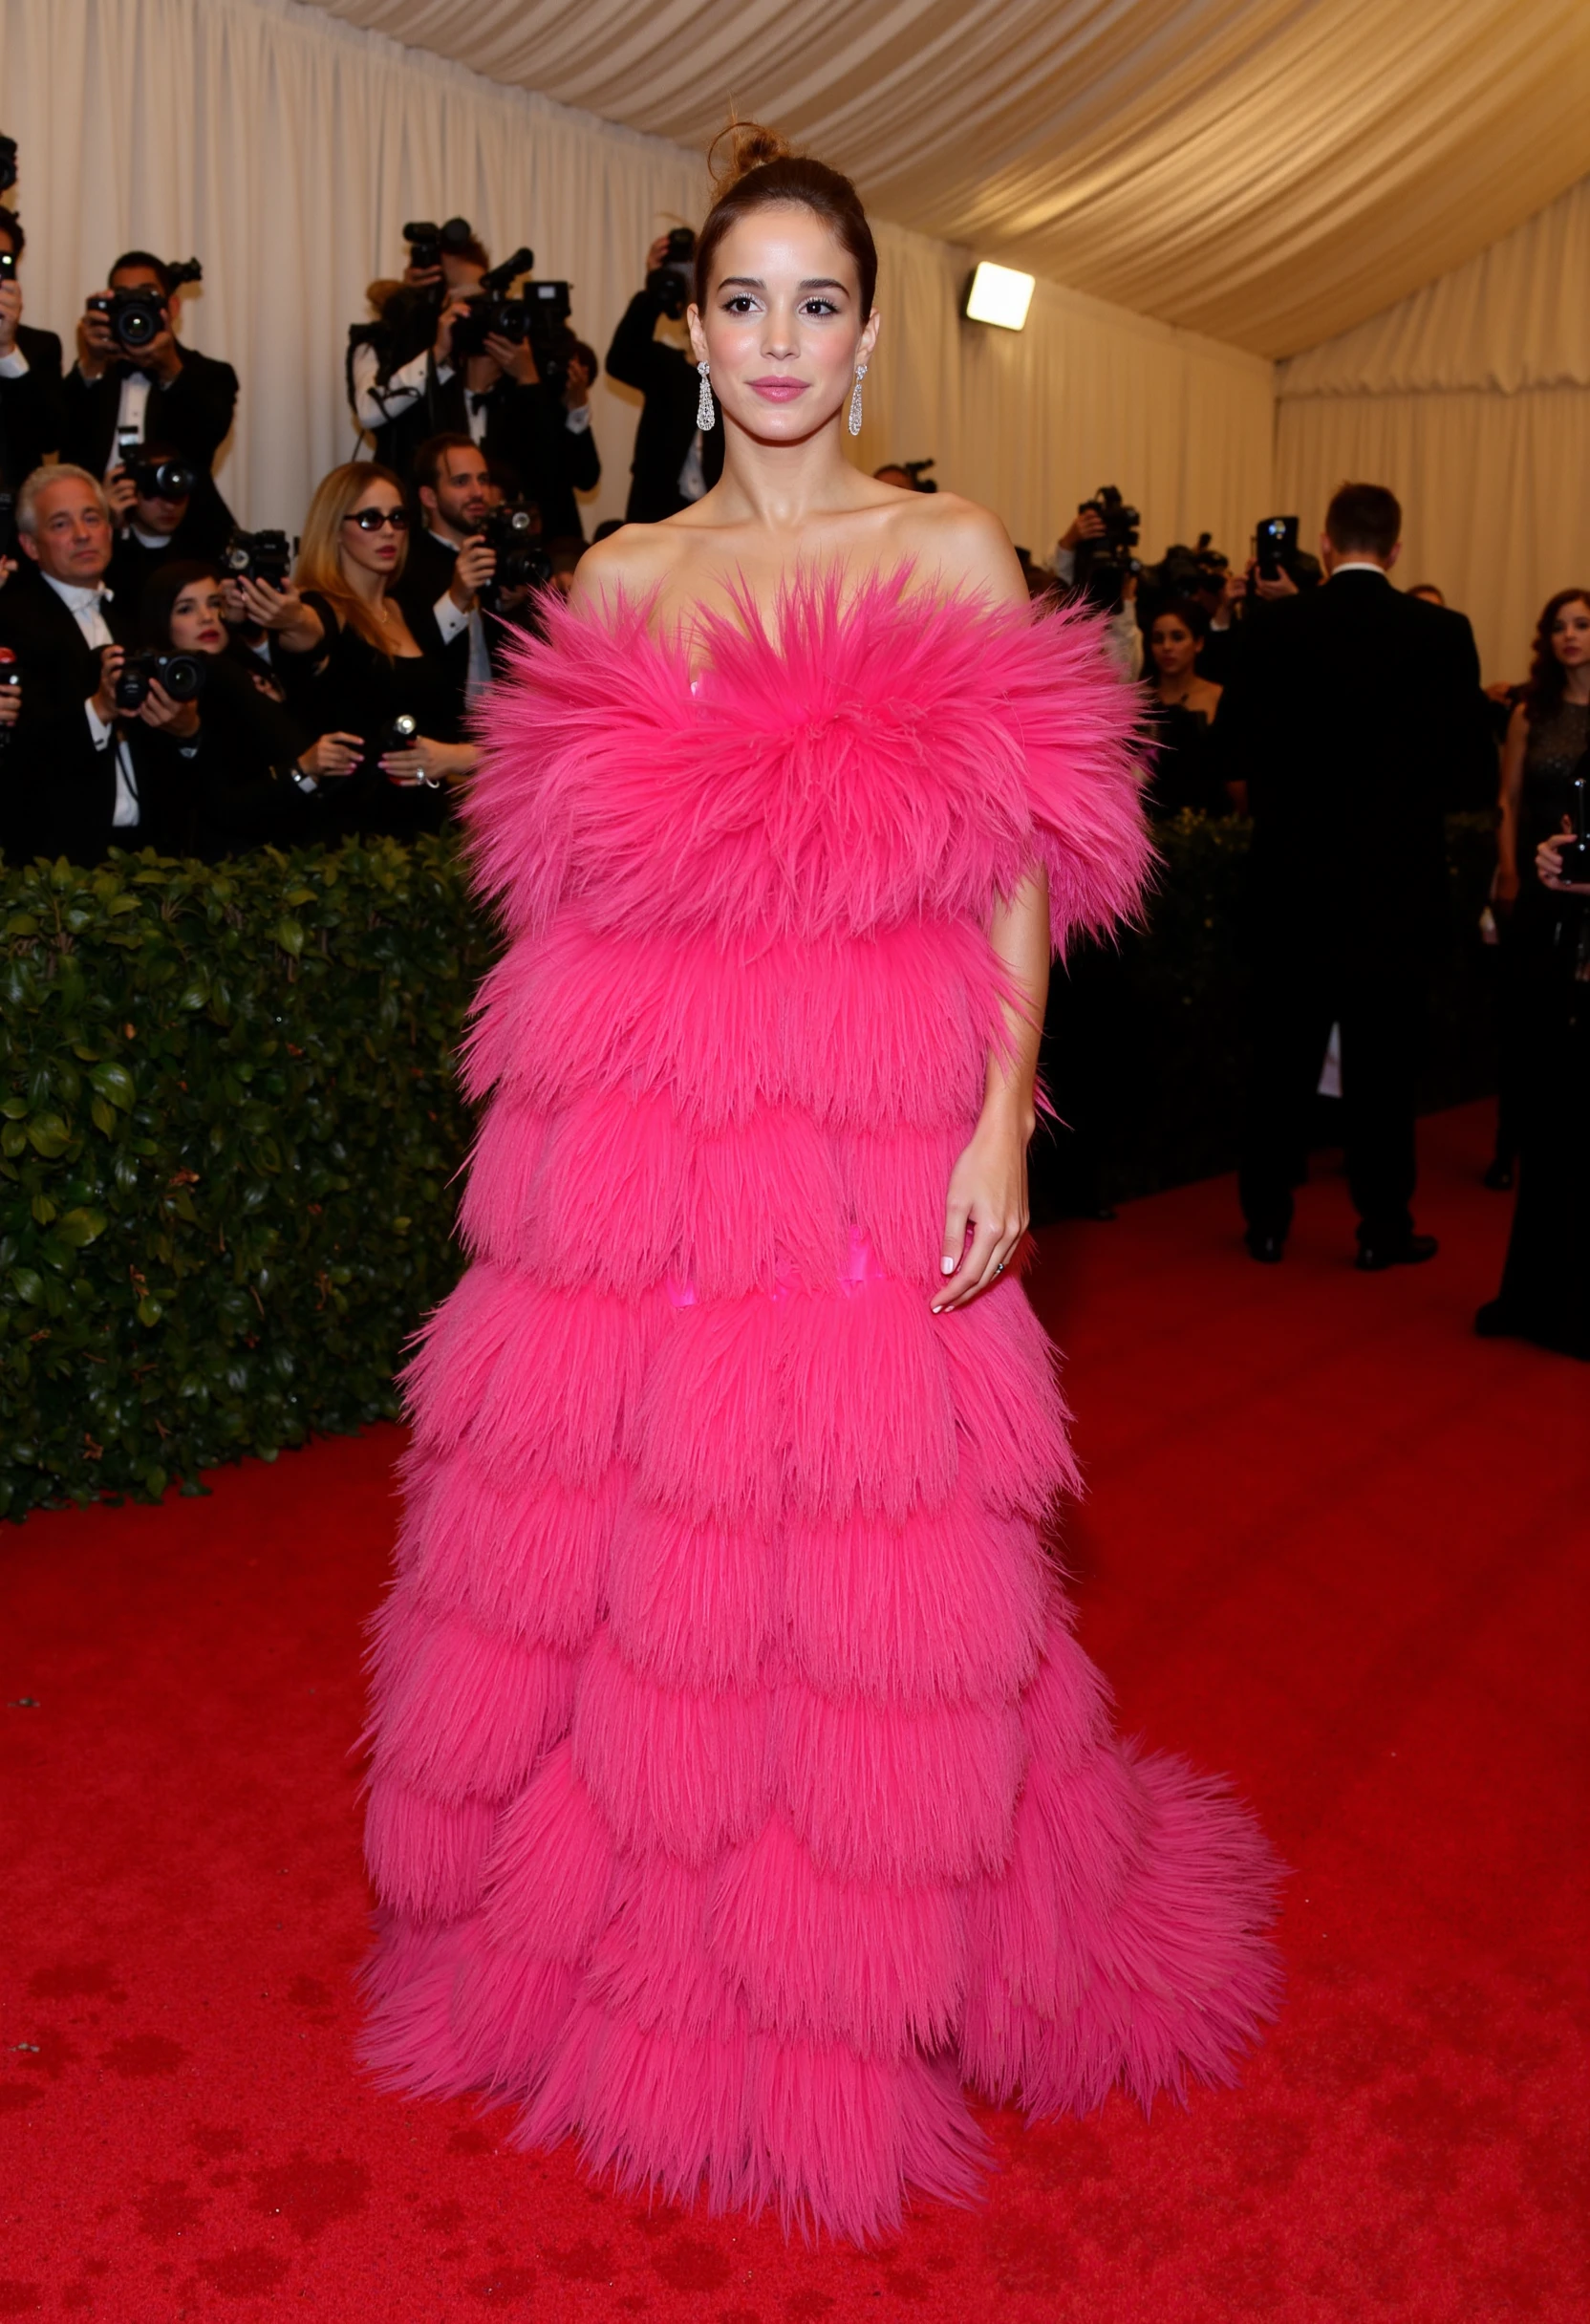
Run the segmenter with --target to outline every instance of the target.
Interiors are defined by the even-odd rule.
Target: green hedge
[[[408,1335],[455,1280],[454,1179],[470,1133],[451,1066],[466,1006],[492,949],[451,845],[430,841],[250,857],[220,869],[123,855],[90,872],[56,864],[0,872],[0,1513],[110,1492],[150,1497],[208,1465],[394,1414],[393,1376]],[[1146,1192],[1230,1163],[1241,1069],[1236,905],[1247,827],[1189,818],[1161,834],[1167,866],[1146,935],[1128,944],[1125,1057],[1138,1103],[1124,1106],[1115,1192]],[[1450,1102],[1487,1086],[1490,1057],[1483,959],[1472,933],[1492,857],[1483,818],[1451,826],[1454,943],[1440,1000],[1430,1102]]]
[[[456,1275],[451,1185],[469,1130],[451,1068],[462,1020],[486,954],[455,851],[429,840],[409,850],[388,843],[290,856],[267,852],[220,868],[119,855],[94,872],[39,864],[0,877],[0,1511],[113,1491],[155,1498],[171,1479],[248,1452],[269,1456],[315,1429],[349,1430],[396,1410],[392,1380],[406,1337]]]

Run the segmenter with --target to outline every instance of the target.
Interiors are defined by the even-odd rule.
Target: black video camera
[[[17,277],[17,260],[15,251],[9,250],[0,250],[0,283],[14,281]]]
[[[497,611],[505,593],[527,587],[540,588],[551,581],[552,565],[541,542],[538,518],[532,509],[521,504],[502,506],[489,510],[480,529],[482,540],[494,553],[496,561],[492,579],[482,595],[488,611]]]
[[[1141,538],[1139,510],[1124,502],[1117,486],[1106,485],[1089,500],[1079,505],[1077,513],[1095,512],[1105,526],[1101,536],[1080,540],[1075,550],[1074,587],[1077,592],[1104,611],[1114,611],[1122,604],[1127,581],[1141,570],[1140,562],[1133,553]]]
[[[681,317],[694,293],[695,232],[687,226],[670,229],[665,256],[661,265],[648,272],[645,282],[646,292],[658,301],[664,313],[674,321]]]
[[[439,226],[430,222],[408,222],[402,228],[403,237],[410,247],[410,266],[417,269],[429,269],[439,268],[444,254],[456,254],[474,240],[473,228],[467,220],[455,216]]]
[[[1157,606],[1180,599],[1195,601],[1204,596],[1221,597],[1231,570],[1227,557],[1213,548],[1211,533],[1201,532],[1194,547],[1177,543],[1170,546],[1157,566],[1142,568],[1139,586],[1139,620],[1145,619],[1145,602]]]
[[[195,483],[195,472],[177,457],[142,458],[129,459],[123,466],[140,499],[172,503],[191,497]]]
[[[170,290],[145,286],[119,289],[89,297],[87,309],[104,315],[112,334],[126,353],[135,355],[146,350],[167,325],[169,307],[180,286],[203,280],[203,268],[197,258],[184,262],[173,262],[164,269]]]
[[[204,657],[185,653],[164,653],[149,650],[128,654],[115,681],[114,699],[117,712],[129,715],[142,709],[153,684],[158,681],[171,699],[182,704],[195,700],[204,688]]]
[[[263,582],[279,591],[285,587],[292,567],[295,546],[283,530],[266,529],[251,532],[235,527],[223,551],[224,575],[226,579]]]
[[[925,473],[935,465],[935,459],[929,459],[898,463],[902,470],[911,480],[912,489],[919,493],[934,494],[939,489],[935,481]]]

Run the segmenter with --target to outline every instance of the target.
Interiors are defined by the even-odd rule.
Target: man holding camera
[[[117,535],[108,580],[118,601],[135,612],[141,604],[145,582],[160,566],[178,560],[215,560],[226,539],[193,508],[194,474],[169,446],[152,444],[112,471],[105,486]]]
[[[349,373],[355,418],[374,437],[377,457],[399,474],[409,473],[419,443],[441,433],[467,435],[488,460],[511,469],[525,497],[540,508],[545,535],[585,538],[575,493],[596,488],[601,465],[591,427],[590,394],[595,360],[568,332],[558,353],[558,377],[545,378],[529,339],[480,328],[476,311],[482,300],[506,288],[485,264],[486,252],[461,219],[437,229],[411,228],[411,260],[400,292],[387,304],[381,331],[353,350]],[[398,360],[419,316],[433,316],[428,345],[403,360]],[[526,250],[518,253],[526,270],[532,262]]]
[[[77,325],[77,360],[64,382],[61,458],[104,478],[150,444],[168,445],[193,474],[192,515],[207,540],[224,541],[233,520],[211,476],[212,464],[232,425],[239,385],[232,366],[182,346],[175,333],[177,285],[173,269],[145,251],[132,251],[118,259],[110,273],[108,290],[90,299]],[[188,281],[196,276],[185,267],[174,271]]]
[[[627,517],[629,522],[657,523],[699,499],[722,474],[724,429],[702,432],[697,426],[699,377],[683,345],[658,334],[659,322],[678,323],[690,299],[695,235],[681,227],[658,237],[648,251],[645,286],[632,300],[616,329],[606,358],[609,376],[639,391],[644,399],[636,430]]]
[[[14,653],[24,675],[22,713],[0,763],[0,845],[13,863],[40,853],[92,866],[111,848],[162,847],[178,823],[183,764],[169,744],[189,737],[197,720],[192,703],[178,705],[154,682],[135,714],[124,714],[116,695],[133,628],[130,613],[113,599],[104,583],[114,545],[110,509],[103,484],[82,468],[66,463],[35,469],[25,482],[16,505],[17,530],[28,570],[0,593],[0,637]]]
[[[1400,551],[1401,507],[1387,488],[1354,483],[1334,495],[1321,544],[1325,585],[1299,591],[1282,564],[1266,576],[1261,553],[1242,653],[1220,705],[1234,774],[1246,779],[1254,824],[1249,908],[1252,982],[1252,1080],[1238,1185],[1250,1254],[1264,1264],[1280,1259],[1293,1215],[1293,1188],[1305,1178],[1310,1114],[1332,1023],[1340,1025],[1347,1178],[1359,1219],[1357,1266],[1366,1272],[1432,1259],[1436,1240],[1414,1231],[1415,1085],[1430,961],[1445,941],[1448,915],[1442,792],[1450,768],[1481,745],[1483,702],[1474,639],[1465,617],[1403,594],[1388,578]]]
[[[413,635],[427,650],[434,642],[457,685],[462,707],[470,706],[492,678],[493,669],[481,595],[492,581],[497,556],[481,536],[491,501],[491,480],[485,456],[470,437],[461,432],[432,437],[417,452],[412,468],[422,524],[412,532],[404,572],[397,593]]]
[[[12,211],[0,207],[0,490],[15,494],[29,474],[60,445],[62,431],[60,342],[56,334],[22,324],[23,297],[16,269],[27,241],[21,220]]]

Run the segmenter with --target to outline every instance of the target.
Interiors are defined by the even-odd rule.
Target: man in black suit
[[[490,504],[491,481],[486,457],[466,433],[438,434],[419,447],[412,467],[420,522],[411,529],[404,570],[397,593],[411,631],[423,647],[443,658],[459,692],[461,711],[472,704],[491,679],[490,641],[479,596],[494,572],[496,557],[479,537]]]
[[[197,723],[192,705],[178,706],[156,687],[142,712],[126,719],[117,712],[114,687],[135,632],[130,613],[108,597],[104,578],[112,553],[112,528],[104,489],[95,477],[73,465],[35,469],[18,496],[16,518],[25,569],[0,593],[0,641],[12,648],[22,671],[22,712],[0,764],[0,847],[13,863],[40,853],[92,866],[111,848],[165,847],[180,824],[179,800],[186,770],[176,747]]]
[[[195,507],[195,493],[162,490],[163,471],[184,465],[170,446],[149,445],[110,475],[106,490],[117,538],[107,580],[123,611],[136,615],[141,606],[144,587],[152,573],[162,565],[177,562],[218,562],[226,536],[217,534],[212,511]]]
[[[1382,486],[1345,484],[1332,500],[1321,546],[1326,583],[1300,594],[1287,581],[1257,585],[1266,601],[1249,607],[1246,649],[1221,701],[1221,731],[1251,798],[1252,1082],[1239,1184],[1250,1253],[1264,1263],[1280,1259],[1293,1214],[1293,1188],[1306,1173],[1308,1121],[1331,1026],[1340,1025],[1347,1176],[1360,1219],[1358,1265],[1368,1272],[1434,1257],[1435,1239],[1413,1231],[1415,1080],[1429,964],[1445,936],[1447,911],[1442,793],[1453,764],[1485,750],[1476,649],[1466,618],[1401,593],[1388,578],[1400,550],[1401,506]]]
[[[633,298],[615,331],[606,360],[610,377],[640,392],[644,399],[636,430],[627,518],[631,522],[658,522],[691,505],[717,482],[722,471],[724,433],[721,427],[702,433],[697,425],[700,382],[697,368],[683,350],[656,336],[656,324],[669,307],[660,293],[645,288]],[[666,233],[654,243],[647,256],[647,277],[655,277],[667,259],[669,239]]]
[[[106,477],[138,448],[154,443],[170,446],[193,471],[192,521],[204,537],[225,540],[233,520],[210,472],[232,424],[239,384],[232,366],[181,345],[174,331],[177,304],[166,266],[147,252],[132,251],[119,258],[110,271],[110,290],[141,289],[153,291],[162,304],[163,327],[136,355],[119,347],[103,313],[87,308],[76,328],[77,359],[63,384],[64,421],[60,457],[97,477]]]
[[[9,258],[12,271],[0,280],[0,489],[16,494],[29,474],[60,445],[62,429],[60,343],[56,334],[22,324],[23,297],[14,268],[24,252],[26,237],[21,220],[11,211],[0,207],[0,264]]]

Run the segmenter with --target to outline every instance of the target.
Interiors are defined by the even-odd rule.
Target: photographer
[[[565,326],[543,340],[546,378],[531,340],[480,328],[482,300],[506,291],[507,284],[492,281],[482,246],[472,237],[453,249],[444,247],[439,268],[411,268],[403,290],[385,310],[387,355],[355,353],[349,371],[355,417],[378,442],[394,452],[398,472],[406,471],[420,442],[438,434],[466,434],[490,460],[511,469],[523,496],[539,506],[547,534],[584,536],[575,492],[595,489],[601,467],[591,427],[590,390],[597,369],[595,357]],[[401,363],[393,361],[421,315],[429,318],[429,344]]]
[[[0,593],[0,635],[15,655],[23,676],[23,706],[1,769],[0,839],[12,862],[41,853],[93,866],[111,848],[169,847],[181,824],[181,769],[161,736],[188,723],[183,708],[155,683],[134,712],[124,712],[116,696],[133,627],[128,610],[110,600],[104,580],[113,549],[110,515],[103,485],[81,468],[64,464],[36,469],[25,482],[17,502],[16,522],[27,569]]]
[[[655,240],[648,252],[645,287],[632,299],[615,331],[606,358],[609,376],[640,392],[644,399],[636,430],[627,521],[659,522],[701,498],[722,473],[724,430],[700,431],[696,423],[700,383],[696,366],[682,346],[657,334],[659,321],[678,322],[692,294],[689,276],[695,236],[686,229],[677,229]]]
[[[280,590],[265,580],[244,579],[226,586],[228,618],[247,617],[270,632],[275,667],[286,688],[289,707],[306,733],[357,741],[361,756],[333,807],[342,828],[405,837],[440,828],[445,812],[444,787],[471,774],[479,757],[474,745],[461,741],[457,692],[444,662],[413,634],[395,592],[405,563],[410,519],[398,479],[373,462],[354,462],[333,469],[320,482],[307,517],[295,573]]]
[[[59,447],[62,439],[61,348],[57,334],[22,324],[23,296],[16,270],[27,242],[22,222],[13,212],[0,206],[0,489],[15,495],[30,473]]]
[[[428,440],[416,454],[412,469],[421,523],[411,538],[398,594],[412,634],[445,660],[462,711],[476,700],[493,677],[490,644],[480,594],[493,580],[497,557],[480,537],[492,503],[492,484],[485,456],[466,434],[441,434]]]
[[[1143,669],[1143,641],[1133,607],[1138,584],[1134,561],[1124,548],[1117,552],[1121,569],[1118,586],[1092,599],[1106,614],[1106,647],[1112,663],[1124,679],[1136,680]],[[1074,519],[1057,542],[1047,563],[1062,590],[1087,595],[1089,569],[1101,544],[1108,545],[1109,529],[1102,505],[1107,495],[1102,493],[1092,502],[1081,505]]]
[[[212,862],[259,845],[302,846],[332,834],[336,827],[336,786],[358,764],[362,749],[356,735],[330,733],[310,743],[292,718],[269,691],[262,674],[252,676],[228,651],[224,583],[212,566],[201,560],[166,563],[149,579],[140,607],[144,645],[160,653],[190,656],[203,670],[201,687],[172,744],[187,769],[182,791],[179,851]]]
[[[233,521],[211,475],[212,465],[230,429],[238,397],[238,377],[230,365],[183,347],[176,337],[177,278],[194,279],[188,269],[174,269],[144,251],[122,255],[111,269],[108,290],[90,300],[76,328],[77,359],[63,385],[62,459],[103,478],[149,443],[166,446],[193,472],[192,515],[203,538],[220,544]]]
[[[112,471],[105,485],[117,534],[108,581],[119,600],[131,607],[140,606],[147,582],[158,568],[172,560],[216,559],[224,543],[193,509],[194,474],[169,446],[149,446]]]
[[[439,321],[443,309],[476,291],[490,263],[484,247],[462,220],[455,219],[412,244],[401,280],[372,282],[366,294],[376,311],[375,320],[351,327],[347,361],[348,395],[357,422],[371,437],[376,462],[399,475],[408,475],[417,447],[428,437],[452,424],[440,409],[442,365],[438,359]],[[441,356],[449,377],[452,372],[450,337]]]

